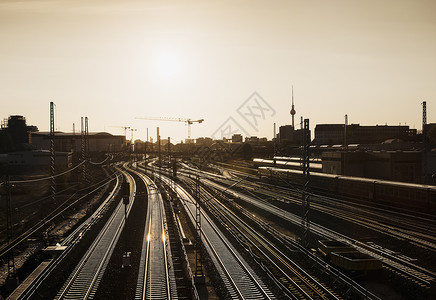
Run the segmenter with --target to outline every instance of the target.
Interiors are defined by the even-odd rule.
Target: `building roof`
[[[109,133],[105,132],[89,132],[88,135],[91,136],[110,137],[123,137],[124,139],[124,135],[113,135]],[[68,133],[62,132],[55,132],[55,136],[70,137],[80,137],[81,135],[79,131],[79,133],[75,133],[69,132]],[[36,135],[49,136],[50,134],[50,132],[43,132],[39,131],[41,132],[32,132],[32,135]]]

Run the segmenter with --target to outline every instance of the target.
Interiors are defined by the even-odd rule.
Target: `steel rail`
[[[231,297],[235,299],[274,299],[275,297],[266,286],[230,243],[206,214],[202,212],[202,220],[207,221],[202,223],[201,239],[219,272],[223,281],[226,286]],[[174,191],[179,195],[183,205],[193,223],[195,220],[195,199],[183,188],[178,184],[174,184]],[[170,180],[163,175],[161,179],[168,184]]]
[[[106,198],[95,212],[84,222],[66,238],[62,241],[61,246],[68,246],[64,251],[49,264],[18,297],[18,299],[31,299],[35,293],[41,285],[59,264],[66,259],[74,247],[80,240],[88,229],[98,220],[98,216],[102,214],[104,210],[106,210],[107,205],[113,200],[115,195],[119,188],[119,179],[117,175],[117,182],[111,192]]]
[[[174,276],[173,271],[172,262],[169,258],[170,249],[167,248],[168,236],[166,233],[165,220],[165,215],[162,196],[156,184],[148,176],[134,170],[131,170],[143,180],[147,190],[148,200],[148,204],[146,220],[146,227],[144,233],[136,291],[135,299],[177,299],[177,294],[175,290]]]
[[[53,211],[52,213],[53,215],[48,216],[44,219],[39,222],[23,233],[13,241],[9,244],[0,249],[0,258],[4,255],[13,248],[14,248],[21,243],[26,240],[35,233],[49,223],[54,219],[62,214],[79,201],[92,194],[96,192],[103,187],[108,184],[116,178],[114,178],[109,180],[105,183],[97,187],[93,190],[86,194],[80,197],[69,204],[61,210],[57,212]],[[66,202],[69,200],[65,201]]]
[[[324,196],[312,193],[312,208],[337,217],[342,215],[342,218],[373,230],[401,239],[406,239],[415,244],[421,247],[432,249],[436,249],[436,237],[427,234],[434,231],[436,224],[432,219],[418,218],[421,222],[418,223],[416,219],[412,220],[405,219],[406,215],[403,213],[396,213],[391,216],[386,214],[386,210],[378,208],[370,207],[364,204],[360,204],[352,206],[342,200],[334,199]],[[256,198],[260,198],[253,193],[259,193],[284,202],[292,202],[298,205],[301,201],[299,191],[271,185],[264,183],[260,184],[248,181],[245,181],[238,185]],[[225,184],[230,184],[237,179],[223,178],[219,175],[203,172],[208,178],[219,181]],[[395,227],[387,225],[387,222],[395,222]],[[280,196],[276,193],[285,193],[286,197]],[[342,210],[346,208],[348,217]],[[392,214],[391,210],[388,214]],[[401,223],[397,221],[401,219]]]
[[[124,226],[124,212],[122,203],[120,202],[100,233],[79,263],[67,281],[59,292],[55,299],[85,299],[92,298],[97,290],[100,281]],[[124,174],[130,183],[130,202],[127,209],[127,215],[129,214],[135,198],[136,186],[132,176],[123,170],[117,169]]]
[[[348,221],[370,229],[396,238],[402,240],[406,239],[415,244],[421,247],[431,249],[436,249],[436,237],[425,233],[432,231],[428,227],[436,228],[434,225],[427,223],[414,224],[401,217],[401,223],[398,222],[399,219],[398,215],[387,216],[381,212],[369,211],[367,206],[361,205],[363,208],[349,205],[338,200],[331,199],[314,194],[312,194],[312,199],[311,208],[319,211]],[[259,198],[255,193],[261,194],[283,202],[291,202],[299,205],[301,202],[301,195],[297,194],[299,192],[293,192],[287,191],[286,196],[278,196],[280,192],[274,192],[271,190],[263,189],[262,185],[245,181],[238,186],[245,190],[254,197]],[[395,226],[386,224],[390,221],[396,223]],[[407,229],[399,228],[406,227]],[[343,211],[345,208],[346,212]]]
[[[208,204],[213,206],[215,210],[219,212],[224,217],[238,232],[241,235],[266,258],[269,263],[273,265],[275,269],[279,271],[283,277],[298,289],[303,295],[305,299],[312,299],[315,294],[317,298],[324,299],[338,299],[337,295],[334,295],[317,280],[298,266],[276,247],[268,241],[261,235],[255,231],[239,217],[222,203],[218,199],[214,198],[213,204],[210,200]],[[275,260],[279,261],[283,266],[287,268],[287,271],[278,266]],[[311,295],[305,290],[310,289]],[[265,250],[261,250],[262,246]]]
[[[432,272],[395,256],[390,253],[381,253],[380,249],[376,249],[371,245],[367,245],[359,241],[353,239],[315,223],[311,223],[311,230],[321,236],[332,239],[343,241],[352,245],[357,249],[380,260],[387,265],[423,284],[430,287],[430,281],[435,280],[435,274]],[[294,224],[298,225],[302,222],[300,217],[272,205],[266,201],[261,201],[258,199],[254,199],[242,193],[236,192],[241,200],[252,204]],[[226,187],[211,181],[210,182],[216,187],[222,190],[227,189]]]

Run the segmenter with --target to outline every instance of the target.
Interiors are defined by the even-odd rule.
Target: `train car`
[[[274,167],[274,161],[272,160],[266,159],[254,158],[253,160],[253,164],[255,167],[259,167],[266,166]]]
[[[270,167],[274,167],[286,169],[297,169],[295,170],[301,169],[301,163],[299,162],[293,161],[289,161],[270,159],[262,159],[256,158],[252,160],[255,167],[259,167],[263,166]],[[322,171],[322,164],[318,163],[310,163],[310,168],[309,168],[311,172],[318,172]]]
[[[338,176],[338,187],[337,192],[341,195],[351,197],[355,197],[364,200],[375,201],[375,194],[374,190],[376,181],[373,179],[345,176]]]
[[[399,207],[430,213],[436,213],[436,186],[431,186],[407,183],[387,181],[363,178],[311,172],[310,179],[311,188],[319,191],[366,201],[376,204],[392,205],[394,207]],[[278,182],[284,180],[300,186],[302,182],[302,171],[298,170],[286,169],[271,167],[258,167],[258,173],[260,177],[267,177]]]
[[[431,189],[430,187],[430,194],[429,199],[430,203],[429,204],[430,208],[429,211],[431,211],[433,207],[433,211],[436,211],[436,187],[432,187]]]
[[[299,162],[301,161],[301,157],[293,157],[279,156],[275,156],[272,158],[276,160],[287,161]],[[311,158],[310,161],[316,163],[321,163],[322,161],[322,159],[318,158]]]
[[[260,178],[268,178],[278,182],[283,180],[288,181],[293,183],[297,183],[301,182],[302,178],[301,179],[302,173],[302,172],[298,170],[286,169],[281,169],[279,168],[262,166],[258,168],[258,174]]]
[[[338,187],[339,177],[338,175],[321,173],[312,172],[310,175],[310,183],[313,188],[330,193],[337,193],[338,191]]]
[[[424,211],[434,211],[436,208],[436,199],[431,200],[432,191],[434,195],[436,187],[432,186],[388,181],[376,181],[375,191],[376,197],[378,201],[408,208],[415,208]]]
[[[286,169],[271,167],[258,167],[258,174],[260,178],[269,178],[276,181],[278,180],[283,181],[283,180],[297,185],[302,185],[303,179],[301,170]],[[337,192],[337,185],[338,175],[318,173],[316,172],[311,172],[310,174],[311,187],[324,191],[333,193]]]

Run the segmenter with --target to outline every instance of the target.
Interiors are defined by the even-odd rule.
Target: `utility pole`
[[[274,147],[273,152],[273,156],[276,156],[277,149],[276,151],[277,146],[276,143],[277,143],[276,132],[276,123],[274,123],[273,138],[274,143],[273,144]]]
[[[307,248],[309,245],[310,223],[309,215],[310,213],[310,190],[309,192],[310,184],[310,173],[309,169],[310,157],[310,143],[311,141],[309,123],[309,119],[305,119],[304,122],[302,161],[303,181],[302,204],[302,231],[301,242],[302,246]]]
[[[147,145],[149,141],[149,137],[148,128],[146,130],[146,137],[145,148],[144,153],[145,151],[144,158],[145,159],[147,159]]]
[[[85,150],[86,148],[85,134],[84,119],[85,118],[81,117],[81,149],[82,167],[82,184],[85,185],[86,181],[86,158]]]
[[[345,114],[344,133],[344,145],[345,153],[342,153],[341,156],[342,156],[341,163],[341,171],[340,171],[342,175],[345,175],[346,168],[346,164],[348,148],[347,132],[348,120],[348,116],[349,115]]]
[[[52,199],[52,203],[55,204],[56,202],[56,188],[55,169],[55,155],[54,142],[55,134],[54,107],[54,103],[50,101],[50,167],[51,185]]]
[[[6,211],[7,241],[8,246],[13,240],[13,225],[12,220],[11,197],[11,188],[9,175],[6,175],[5,185],[6,207]],[[15,275],[15,266],[14,253],[14,249],[12,248],[7,252],[8,268],[8,277],[9,279],[13,279]]]
[[[85,117],[85,151],[86,159],[89,159],[89,132],[88,121],[88,117]]]
[[[88,185],[90,181],[89,169],[88,166],[88,162],[90,158],[89,155],[89,132],[88,121],[88,117],[85,117],[85,161],[86,168],[85,181]]]
[[[170,164],[171,160],[171,150],[170,141],[170,137],[168,137],[168,164]]]
[[[161,144],[160,140],[159,127],[157,127],[157,134],[158,150],[158,158],[159,166],[161,166]]]
[[[123,259],[122,268],[131,266],[130,261],[130,256],[131,252],[128,252],[127,226],[127,208],[129,204],[130,192],[130,186],[129,182],[123,180],[121,188],[123,201],[125,210],[123,211],[125,212],[124,217],[124,224],[125,246],[125,250],[123,254]]]
[[[345,149],[348,149],[347,138],[347,132],[348,120],[348,116],[349,115],[345,114],[345,118],[344,131],[344,145]]]
[[[423,101],[422,104],[423,108],[422,127],[422,131],[424,135],[425,128],[427,123],[427,116],[426,101]]]
[[[427,183],[427,159],[428,143],[426,127],[427,123],[427,114],[426,101],[423,101],[422,104],[422,136],[423,140],[422,155],[422,183]]]
[[[195,275],[195,282],[198,284],[204,284],[205,280],[203,270],[201,251],[202,247],[201,246],[201,216],[200,197],[199,176],[197,175],[195,180],[196,184],[195,186],[196,190],[196,211],[195,230],[196,228],[195,247],[196,266]]]

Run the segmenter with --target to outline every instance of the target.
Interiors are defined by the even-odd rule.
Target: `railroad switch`
[[[130,260],[130,256],[131,252],[126,252],[123,254],[122,267],[123,268],[132,266],[131,265]]]

